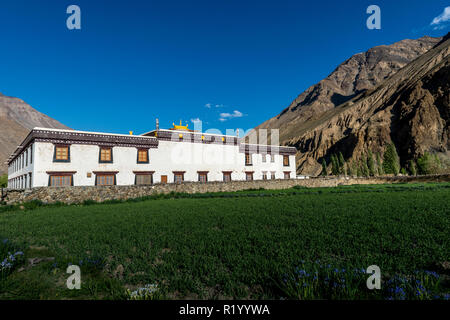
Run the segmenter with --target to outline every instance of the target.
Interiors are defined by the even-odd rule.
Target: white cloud
[[[432,26],[436,26],[433,28],[436,30],[442,29],[445,27],[441,25],[450,21],[450,6],[447,6],[441,14],[433,19],[430,25]]]
[[[202,121],[197,117],[197,118],[190,119],[191,122],[195,124],[195,123],[200,122]]]
[[[217,104],[207,103],[206,105],[205,103],[205,107],[209,109],[213,107],[217,108],[221,108],[225,106],[222,104]]]
[[[239,118],[244,116],[243,113],[237,110],[234,110],[233,113],[220,113],[220,116],[219,121],[223,122],[224,121],[234,118]]]

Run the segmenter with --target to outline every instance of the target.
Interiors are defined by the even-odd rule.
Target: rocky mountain
[[[441,42],[442,38],[425,37],[415,40],[403,40],[392,45],[375,47],[364,53],[356,54],[342,64],[324,80],[306,90],[287,108],[279,115],[267,121],[256,128],[280,128],[280,142],[285,145],[289,145],[298,147],[297,164],[299,173],[317,175],[321,169],[319,162],[324,158],[328,161],[332,153],[343,152],[345,159],[357,159],[369,150],[383,154],[385,144],[392,141],[396,144],[403,162],[422,153],[426,150],[447,152],[448,146],[449,71],[447,66],[448,40]]]
[[[68,129],[68,127],[36,110],[20,99],[6,96],[0,93],[0,174],[3,174],[7,172],[7,167],[4,163],[9,156],[28,134],[30,129],[37,127],[59,128]]]

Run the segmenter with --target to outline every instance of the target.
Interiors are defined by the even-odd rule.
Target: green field
[[[150,297],[157,299],[225,299],[229,298],[254,299],[448,299],[450,269],[450,183],[363,186],[345,186],[334,188],[296,188],[285,190],[260,190],[198,195],[174,194],[120,203],[42,206],[38,203],[17,207],[0,207],[0,262],[10,253],[20,251],[11,267],[0,272],[0,299],[126,299],[125,289],[135,290],[148,284],[157,284],[158,290]],[[82,290],[68,290],[65,285],[67,267],[69,263],[81,266]],[[368,290],[365,284],[368,275],[361,272],[370,265],[380,266],[382,276],[382,290]],[[31,267],[28,258],[54,258]]]

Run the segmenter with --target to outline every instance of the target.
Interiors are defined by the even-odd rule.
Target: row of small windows
[[[73,186],[73,174],[51,174],[49,177],[49,186]],[[117,185],[117,178],[115,173],[98,173],[95,178],[95,185],[100,186],[110,186]],[[153,173],[135,173],[135,185],[153,185]],[[174,183],[180,183],[184,182],[184,172],[173,172],[173,179]],[[208,182],[208,172],[198,172],[198,181],[204,183]],[[262,180],[275,179],[275,172],[270,172],[262,171]],[[232,181],[231,172],[226,171],[222,173],[224,182],[228,182]],[[254,172],[246,172],[246,181],[253,181]],[[168,183],[168,175],[161,175],[161,183]],[[290,179],[290,172],[284,172],[284,179]]]
[[[53,162],[70,162],[70,146],[66,145],[56,145],[55,148]],[[113,163],[113,147],[99,147],[99,163]],[[148,149],[138,149],[137,154],[137,163],[149,163],[149,154]]]
[[[245,156],[245,165],[247,166],[251,166],[252,164],[252,155],[248,153],[246,153]],[[289,166],[289,156],[287,155],[283,155],[283,165],[285,166]],[[274,163],[275,161],[275,156],[274,154],[270,154],[270,162]],[[262,155],[262,162],[265,163],[267,162],[267,155],[263,154]]]
[[[22,189],[31,188],[32,186],[32,173],[30,173],[8,180],[8,186],[9,188],[18,189]]]
[[[70,162],[70,146],[64,145],[66,146],[55,146],[54,162]],[[99,163],[113,163],[113,154],[112,147],[100,147],[99,152]],[[149,163],[149,154],[148,149],[138,149],[137,156],[137,163]],[[252,166],[252,155],[247,153],[245,155],[245,166]],[[289,155],[283,155],[283,166],[289,166]],[[275,163],[275,155],[270,153],[270,162]],[[267,155],[262,154],[262,162],[265,163],[267,162]]]
[[[18,156],[10,166],[12,169],[12,173],[16,172],[28,166],[28,165],[33,163],[33,147],[31,144],[31,146],[27,148],[24,152],[22,152],[20,156]]]

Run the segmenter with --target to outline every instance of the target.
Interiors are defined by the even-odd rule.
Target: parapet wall
[[[193,182],[178,184],[160,184],[149,186],[110,186],[102,187],[98,186],[54,187],[43,187],[24,190],[4,190],[6,196],[3,200],[8,204],[15,204],[35,200],[39,200],[45,203],[50,203],[61,202],[70,204],[81,203],[86,200],[93,200],[99,202],[110,200],[119,199],[123,200],[163,193],[177,192],[182,193],[229,192],[263,188],[271,190],[291,188],[295,186],[314,187],[333,187],[341,185],[370,184],[399,183],[428,182],[439,182],[450,181],[450,174],[445,175],[421,176],[411,177],[407,176],[387,177],[358,178],[354,177],[325,177],[305,179],[275,180],[236,181],[228,182],[211,182],[205,183]]]

